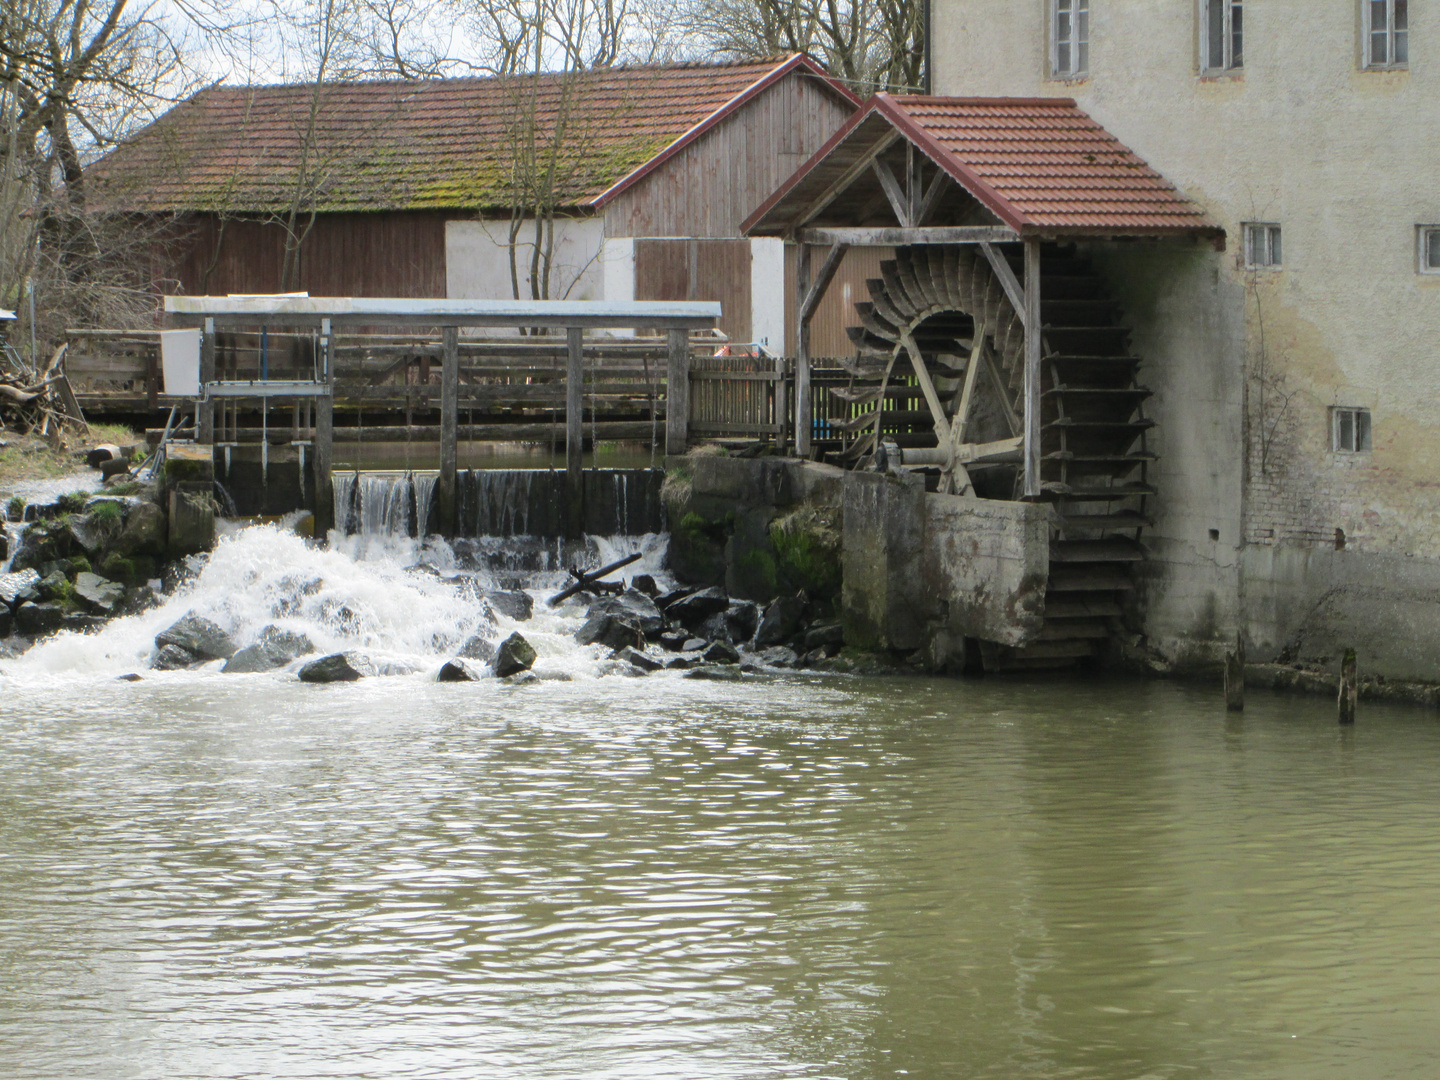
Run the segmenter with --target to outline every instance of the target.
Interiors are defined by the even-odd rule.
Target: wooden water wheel
[[[857,350],[850,387],[830,391],[846,402],[853,417],[839,425],[846,436],[844,460],[886,468],[902,463],[938,473],[937,490],[974,497],[1011,500],[1021,497],[1024,327],[986,256],[973,246],[926,245],[900,249],[868,285],[871,300],[855,305],[860,324],[847,329]],[[1048,246],[1042,252],[1041,498],[1054,506],[1044,628],[1035,643],[1017,648],[981,643],[987,669],[1002,670],[1065,667],[1096,658],[1116,634],[1135,564],[1145,558],[1139,536],[1150,522],[1145,512],[1149,464],[1143,403],[1151,393],[1136,382],[1139,360],[1129,353],[1129,334],[1101,279],[1075,251]]]

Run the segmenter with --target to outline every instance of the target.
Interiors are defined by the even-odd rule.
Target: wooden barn
[[[91,167],[93,188],[105,208],[173,218],[175,240],[155,254],[154,277],[158,292],[212,295],[306,291],[312,295],[508,299],[514,297],[719,300],[725,312],[720,328],[732,341],[764,340],[774,352],[786,351],[786,253],[780,240],[743,238],[739,223],[825,143],[859,106],[857,98],[806,57],[794,56],[767,62],[618,68],[563,76],[209,88],[181,104]],[[555,208],[550,271],[530,278],[538,228],[517,209],[539,202]],[[859,268],[856,283],[874,269]]]

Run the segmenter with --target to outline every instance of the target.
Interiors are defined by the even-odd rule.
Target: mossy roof
[[[286,211],[294,201],[306,212],[508,209],[541,168],[554,168],[552,203],[560,210],[579,209],[694,129],[795,66],[796,57],[757,62],[629,67],[537,76],[256,86],[212,86],[185,100],[91,166],[89,179],[93,205],[130,212],[267,214]]]

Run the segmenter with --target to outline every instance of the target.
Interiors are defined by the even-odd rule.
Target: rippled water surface
[[[1440,1041],[1440,725],[1431,713],[1368,707],[1353,735],[1336,730],[1330,702],[1254,695],[1244,719],[1226,719],[1217,693],[1165,684],[1045,684],[797,677],[716,683],[665,676],[525,684],[438,685],[410,677],[317,688],[275,676],[7,685],[0,723],[0,1076],[19,1077],[1363,1077],[1434,1077]]]

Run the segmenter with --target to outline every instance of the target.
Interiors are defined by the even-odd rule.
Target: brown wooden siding
[[[731,341],[749,341],[751,336],[751,260],[750,241],[743,239],[642,239],[635,242],[635,300],[718,301],[723,306],[719,328]]]
[[[445,221],[449,215],[438,212],[376,212],[320,215],[302,244],[299,279],[295,287],[316,296],[443,298],[446,294]],[[191,295],[224,295],[234,293],[270,293],[280,291],[285,232],[278,224],[232,219],[222,223],[214,216],[194,215],[172,247],[156,283],[163,291]]]
[[[894,257],[894,249],[886,247],[848,249],[811,323],[811,355],[816,358],[852,356],[856,350],[846,334],[846,327],[860,324],[852,304],[869,300],[870,296],[865,280],[881,278],[880,261]],[[785,282],[786,355],[794,357],[797,347],[797,304],[796,300],[797,246],[786,245]],[[826,248],[812,249],[812,267],[817,268],[823,260]]]
[[[809,75],[795,72],[755,98],[610,202],[605,209],[606,235],[613,237],[738,237],[740,222],[804,163],[848,119],[853,110]]]

